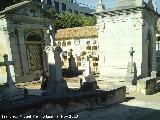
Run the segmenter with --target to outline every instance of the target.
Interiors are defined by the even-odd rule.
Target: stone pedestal
[[[67,84],[64,80],[57,82],[58,81],[53,81],[49,80],[47,83],[47,87],[46,90],[41,94],[45,96],[46,96],[50,95],[55,97],[59,97],[57,98],[62,97],[63,97],[67,95],[67,93],[68,89]]]
[[[127,68],[127,73],[125,77],[125,83],[127,84],[136,85],[137,83],[137,78],[138,80],[137,75],[136,64],[133,62],[134,63],[130,62],[129,61]]]
[[[82,78],[83,82],[83,83],[81,87],[82,90],[95,90],[99,88],[96,81],[95,77],[91,74],[91,70],[89,58],[87,62],[86,60],[86,68],[83,74],[83,80]]]
[[[8,87],[6,88],[5,89],[1,94],[2,94],[2,100],[7,101],[12,101],[20,99],[23,99],[24,97],[24,93],[23,89],[13,88],[15,89],[9,88]]]
[[[96,81],[94,76],[90,75],[86,76],[83,78],[83,82],[85,79],[85,83],[84,81],[81,87],[82,90],[94,90],[99,89],[98,84],[97,86],[97,81]]]

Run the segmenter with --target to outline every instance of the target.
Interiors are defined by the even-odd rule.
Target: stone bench
[[[145,95],[151,95],[156,93],[157,89],[157,79],[154,77],[145,77],[147,78],[139,79],[137,82],[137,89],[136,87],[137,93]]]

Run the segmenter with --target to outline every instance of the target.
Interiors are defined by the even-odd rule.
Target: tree
[[[54,20],[53,23],[56,29],[69,28],[77,27],[88,26],[92,26],[96,24],[96,18],[94,17],[87,17],[83,15],[78,15],[71,13],[67,12],[63,12],[65,13],[59,15],[59,18]]]
[[[55,27],[55,29],[71,28],[76,27],[88,26],[92,26],[96,24],[96,18],[94,17],[88,16],[90,17],[83,15],[78,15],[71,13],[67,12],[63,12],[63,14],[58,13],[53,7],[50,7],[50,8],[46,10],[46,13],[49,18],[53,18],[52,23]]]
[[[72,13],[66,12],[65,12],[62,14],[58,13],[52,6],[48,5],[46,5],[45,9],[43,11],[45,15],[46,16],[50,19],[52,19],[52,23],[55,27],[55,29],[71,28],[76,27],[88,26],[92,26],[96,24],[96,18],[94,17],[88,17],[84,15],[77,15]],[[0,10],[4,10],[7,7],[16,3],[18,3],[24,0],[1,0],[0,9]]]

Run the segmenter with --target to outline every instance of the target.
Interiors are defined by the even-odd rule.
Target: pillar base
[[[43,93],[42,91],[42,95],[45,96],[52,96],[59,97],[63,97],[67,95],[68,91],[69,90],[65,81],[64,80],[58,81],[54,82],[56,81],[51,81],[49,80],[47,84],[47,86],[46,91],[45,89]]]
[[[13,89],[5,88],[5,90],[1,93],[2,95],[2,100],[7,101],[14,101],[19,99],[23,99],[24,97],[24,90],[23,89],[19,89],[17,88]]]

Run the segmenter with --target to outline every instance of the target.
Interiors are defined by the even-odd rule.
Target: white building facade
[[[115,8],[105,11],[102,2],[102,0],[99,0],[99,4],[98,4],[96,13],[95,14],[97,17],[97,25],[99,29],[99,34],[98,34],[100,41],[101,41],[99,45],[100,53],[100,62],[99,66],[101,79],[106,78],[113,78],[124,79],[126,74],[128,61],[129,63],[130,61],[130,56],[129,51],[132,46],[135,52],[134,55],[134,62],[136,63],[137,69],[137,73],[138,77],[147,77],[156,72],[156,23],[159,15],[158,14],[155,10],[154,6],[153,5],[151,0],[147,3],[146,3],[142,0],[133,0],[129,1],[125,0],[119,0],[117,5]]]

